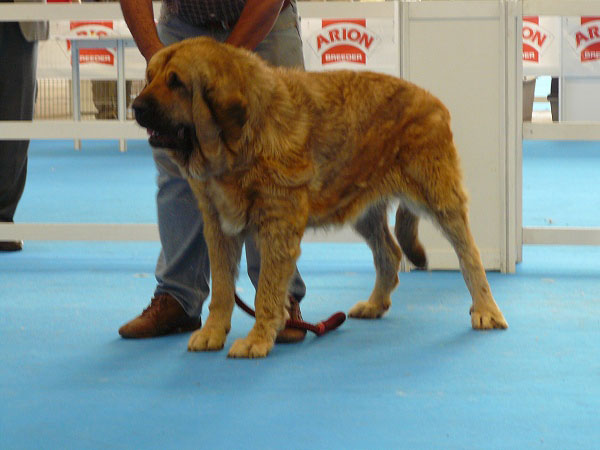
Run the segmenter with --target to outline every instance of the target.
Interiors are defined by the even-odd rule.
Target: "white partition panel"
[[[428,89],[442,100],[450,110],[455,140],[461,159],[465,183],[470,197],[470,218],[472,230],[486,268],[513,272],[516,259],[516,240],[507,222],[511,217],[514,225],[515,207],[514,179],[515,161],[511,158],[515,153],[515,128],[508,118],[516,113],[514,99],[507,100],[507,88],[509,81],[514,86],[518,70],[507,71],[507,55],[513,56],[515,45],[507,46],[505,35],[516,27],[516,17],[507,25],[507,10],[504,2],[492,1],[437,1],[408,3],[403,4],[402,39],[403,76],[413,82]],[[451,246],[430,223],[422,223],[420,229],[432,268],[453,269],[458,267],[457,259]]]
[[[432,2],[390,2],[368,3],[345,2],[325,3],[300,3],[305,57],[309,70],[331,70],[336,64],[324,64],[315,39],[328,39],[330,23],[353,24],[376,40],[385,35],[386,41],[378,43],[377,49],[355,63],[344,62],[340,67],[391,73],[398,67],[398,74],[428,89],[443,100],[452,112],[455,135],[471,200],[471,224],[486,269],[514,271],[516,260],[514,173],[516,169],[514,158],[507,167],[508,154],[513,158],[520,138],[514,125],[509,127],[508,108],[516,108],[517,100],[506,101],[507,83],[513,81],[511,88],[517,89],[516,81],[508,79],[505,35],[507,31],[507,9],[502,1],[436,1]],[[458,261],[451,246],[429,222],[423,221],[421,231],[432,269],[458,269]],[[361,240],[347,228],[329,236],[333,239]],[[516,50],[515,31],[517,22],[515,14],[511,39]],[[388,58],[387,64],[382,64],[377,50]],[[507,180],[509,174],[513,178],[509,193]],[[509,229],[506,220],[513,220],[513,227]],[[513,58],[522,53],[514,51],[509,54]],[[386,27],[386,20],[393,23]],[[396,47],[396,53],[389,50]]]

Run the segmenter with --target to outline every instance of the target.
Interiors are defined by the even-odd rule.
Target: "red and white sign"
[[[71,40],[75,38],[89,40],[98,40],[100,44],[103,39],[131,39],[131,35],[124,21],[50,21],[50,40],[40,42],[38,56],[38,78],[71,78]],[[101,45],[94,49],[80,48],[80,73],[81,79],[117,79],[117,60],[115,48],[108,48]],[[131,79],[144,79],[145,75],[146,62],[137,49],[138,48],[125,48],[125,60],[126,78]]]
[[[65,26],[67,22],[56,23],[51,21],[51,37],[73,37],[94,39],[111,37],[115,35],[115,26],[113,21],[70,21],[68,31]],[[98,49],[80,49],[80,65],[93,64],[100,64],[111,67],[115,66],[115,57],[116,53],[115,49],[100,48]],[[48,3],[71,3],[71,0],[47,0]],[[68,53],[71,49],[71,41],[67,39],[66,43]]]
[[[559,17],[549,17],[529,16],[523,18],[522,36],[523,44],[523,71],[525,75],[552,75],[556,76],[560,74],[560,39],[556,39],[560,36],[561,24]]]
[[[309,43],[314,51],[321,56],[321,62],[323,65],[343,62],[367,65],[367,56],[373,52],[382,39],[366,27],[366,19],[356,19],[328,20],[322,19],[322,29],[314,36],[310,39]]]
[[[114,35],[113,21],[70,21],[70,27],[71,35],[75,35],[80,38],[106,38]],[[93,63],[114,66],[116,50],[112,48],[98,49],[89,49],[80,49],[80,55],[79,60],[81,64]],[[71,41],[67,40],[67,48],[71,50]]]
[[[575,44],[575,49],[579,54],[581,63],[600,60],[600,17],[581,17],[580,20],[581,25],[578,29],[574,30],[574,40],[572,37],[571,42]]]
[[[540,55],[546,51],[555,38],[551,31],[545,29],[544,27],[540,26],[540,17],[523,17],[522,37],[523,41],[523,60],[538,63],[540,62]]]
[[[398,75],[399,71],[399,61],[394,40],[394,21],[390,19],[379,19],[357,18],[333,19],[307,18],[301,20],[305,63],[307,70],[319,71],[340,69],[369,70]]]
[[[564,51],[564,71],[566,75],[581,76],[591,75],[595,77],[600,77],[600,16],[593,17],[569,17],[565,18],[563,51]]]
[[[563,93],[562,120],[587,121],[600,121],[600,110],[598,106],[600,102],[600,16],[592,17],[563,17],[563,42],[562,46],[563,76],[561,87]]]

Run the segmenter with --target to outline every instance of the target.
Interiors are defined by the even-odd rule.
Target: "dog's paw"
[[[228,356],[230,358],[263,358],[267,356],[274,344],[271,340],[265,339],[259,339],[248,337],[235,340],[229,351]]]
[[[494,329],[508,329],[508,324],[503,315],[495,303],[491,305],[485,305],[484,307],[478,306],[479,307],[472,306],[470,310],[472,328],[477,330]]]
[[[373,319],[382,317],[386,313],[392,303],[388,304],[379,305],[373,302],[367,301],[362,301],[354,305],[350,310],[348,315],[353,318],[368,319]]]
[[[224,346],[227,335],[225,328],[221,327],[208,327],[205,325],[202,329],[195,331],[191,336],[188,343],[188,351],[214,351],[221,350]]]

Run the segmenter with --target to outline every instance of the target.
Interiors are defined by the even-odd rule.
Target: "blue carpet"
[[[128,152],[118,152],[118,141],[83,141],[81,151],[74,151],[72,141],[32,141],[30,146],[27,185],[15,217],[15,222],[48,222],[117,223],[156,223],[155,188],[155,169],[149,145],[144,141],[128,141]]]
[[[600,248],[568,247],[526,247],[516,275],[488,274],[492,290],[511,327],[506,331],[476,332],[470,329],[468,293],[459,272],[402,273],[389,314],[377,321],[348,320],[339,330],[319,339],[310,334],[302,344],[276,346],[268,359],[252,361],[227,360],[225,352],[193,354],[186,351],[188,334],[141,341],[121,340],[116,329],[144,308],[154,287],[153,273],[158,243],[95,243],[27,242],[23,253],[0,255],[0,441],[1,449],[147,449],[283,449],[521,449],[596,449],[600,438]],[[47,155],[34,144],[27,196],[20,208],[20,221],[67,220],[80,221],[152,221],[153,172],[150,154],[144,145],[125,154],[97,148],[82,151],[62,156],[57,146]],[[306,320],[315,322],[368,296],[374,277],[370,253],[364,244],[304,244],[299,266],[308,287],[302,311]],[[253,321],[236,308],[226,348],[250,330]],[[254,296],[243,265],[238,288],[247,301]],[[535,158],[524,161],[530,176]],[[122,208],[118,199],[136,195]],[[102,187],[91,180],[96,176],[106,184]],[[66,182],[77,171],[81,178]]]
[[[570,142],[524,141],[523,150],[523,226],[600,226],[600,189],[598,185],[600,170],[600,142]]]

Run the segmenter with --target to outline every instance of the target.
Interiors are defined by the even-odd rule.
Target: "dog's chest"
[[[243,231],[247,224],[247,201],[241,193],[241,191],[234,186],[213,181],[209,183],[207,187],[208,195],[219,214],[219,219],[222,229],[226,234],[235,235]]]

